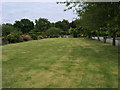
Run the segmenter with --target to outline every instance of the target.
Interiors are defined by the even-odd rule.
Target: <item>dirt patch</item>
[[[26,54],[24,53],[28,53],[28,51],[22,51],[21,53]]]
[[[118,75],[118,72],[112,72],[113,74]]]

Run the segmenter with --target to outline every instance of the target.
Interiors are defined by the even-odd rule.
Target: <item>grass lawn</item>
[[[50,38],[52,39],[47,39],[37,40],[26,42],[2,46],[3,50],[3,77],[3,88],[117,88],[118,86],[118,48],[117,46],[113,46],[110,44],[105,44],[99,41],[80,38]]]

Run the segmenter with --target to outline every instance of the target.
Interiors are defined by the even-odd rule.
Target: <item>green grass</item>
[[[52,39],[47,39],[37,40],[26,42],[16,44],[12,44],[3,46],[3,88],[117,88],[118,86],[118,56],[117,58],[118,53],[117,46],[113,46],[110,44],[105,44],[101,42],[95,40],[91,40],[80,38],[50,38]]]

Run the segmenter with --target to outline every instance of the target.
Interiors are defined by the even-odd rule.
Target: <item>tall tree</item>
[[[69,24],[68,20],[63,19],[62,21],[59,21],[55,23],[55,27],[59,28],[63,30],[63,34],[66,35],[64,34],[68,34]]]
[[[2,24],[2,36],[6,37],[8,35],[12,32],[17,30],[12,24],[8,23],[4,24]]]
[[[115,45],[115,41],[116,33],[120,30],[119,27],[120,26],[119,22],[120,22],[118,18],[120,17],[120,4],[117,2],[101,2],[97,3],[93,2],[77,2],[79,3],[73,2],[74,1],[75,1],[77,0],[72,0],[72,1],[72,2],[62,2],[68,7],[68,11],[69,9],[73,9],[74,7],[74,12],[75,10],[78,16],[79,16],[82,21],[82,26],[88,30],[86,31],[91,33],[89,33],[90,37],[92,34],[91,32],[97,32],[97,36],[99,37],[100,33],[106,31],[102,29],[101,28],[105,27],[109,27],[108,31],[112,33],[113,39],[113,45]]]
[[[19,21],[15,21],[14,25],[15,27],[20,29],[22,32],[23,33],[27,33],[31,31],[34,27],[34,23],[28,19],[22,19]]]
[[[36,25],[35,26],[35,31],[38,32],[45,32],[50,26],[50,21],[49,23],[48,19],[42,18],[37,19],[39,20],[35,20]]]

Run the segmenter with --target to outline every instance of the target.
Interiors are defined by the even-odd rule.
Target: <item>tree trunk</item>
[[[91,36],[89,34],[88,38],[91,39]]]
[[[116,38],[116,32],[114,32],[113,35],[113,40],[112,45],[115,46],[116,44],[116,40],[115,42]]]
[[[102,37],[104,38],[104,43],[106,43],[107,36],[106,38],[106,36]]]
[[[99,35],[98,37],[98,41],[100,41]]]

